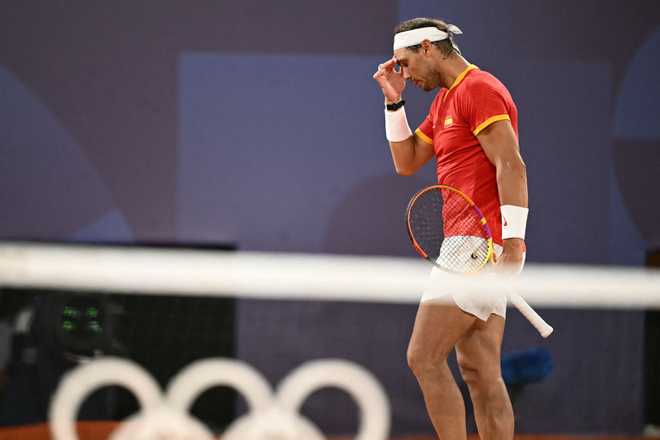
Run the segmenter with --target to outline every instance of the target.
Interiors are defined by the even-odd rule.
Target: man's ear
[[[424,54],[428,54],[431,47],[431,42],[428,40],[424,40],[423,42],[422,40],[421,46],[424,51]]]

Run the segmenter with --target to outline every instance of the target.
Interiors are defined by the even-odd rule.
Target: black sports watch
[[[386,104],[386,109],[389,111],[395,111],[404,106],[405,104],[405,100],[401,99],[401,100],[395,103],[390,104]]]

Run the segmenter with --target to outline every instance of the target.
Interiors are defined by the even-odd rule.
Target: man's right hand
[[[377,71],[373,76],[380,86],[386,99],[391,103],[398,102],[401,98],[404,88],[405,90],[406,81],[403,75],[403,69],[395,70],[397,63],[396,59],[394,57],[384,63],[379,65]]]

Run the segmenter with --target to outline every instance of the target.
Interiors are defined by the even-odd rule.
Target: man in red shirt
[[[519,153],[517,109],[507,89],[494,77],[466,61],[453,41],[454,35],[462,33],[457,27],[436,19],[416,18],[402,23],[396,28],[394,38],[394,57],[380,65],[374,76],[385,96],[386,134],[397,174],[412,175],[435,156],[438,182],[455,187],[470,196],[483,212],[493,233],[498,263],[519,267],[523,264],[525,252],[524,235],[527,216],[527,185],[525,165]],[[472,398],[477,426],[482,439],[513,439],[514,424],[513,411],[500,371],[500,352],[505,323],[506,298],[494,298],[486,294],[477,297],[458,293],[437,292],[443,288],[432,278],[435,287],[425,291],[417,313],[408,351],[408,362],[420,385],[431,420],[439,437],[446,440],[467,439],[464,402],[446,361],[451,350],[455,348],[461,374],[468,386]],[[402,94],[408,79],[426,91],[439,90],[425,119],[413,134],[407,123]],[[432,301],[448,294],[453,303]]]

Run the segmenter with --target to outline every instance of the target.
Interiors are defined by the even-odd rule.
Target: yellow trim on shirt
[[[473,64],[469,64],[467,68],[458,75],[454,82],[449,89],[447,93],[460,84],[464,78],[471,70],[478,69],[478,66],[477,66]]]
[[[505,120],[510,120],[510,118],[508,114],[499,114],[501,115],[496,115],[491,117],[487,119],[476,128],[473,132],[475,136],[477,135],[486,128],[495,122]]]
[[[429,137],[423,132],[422,132],[420,128],[416,129],[415,134],[416,135],[423,141],[428,144],[434,145],[433,144],[433,140]]]

